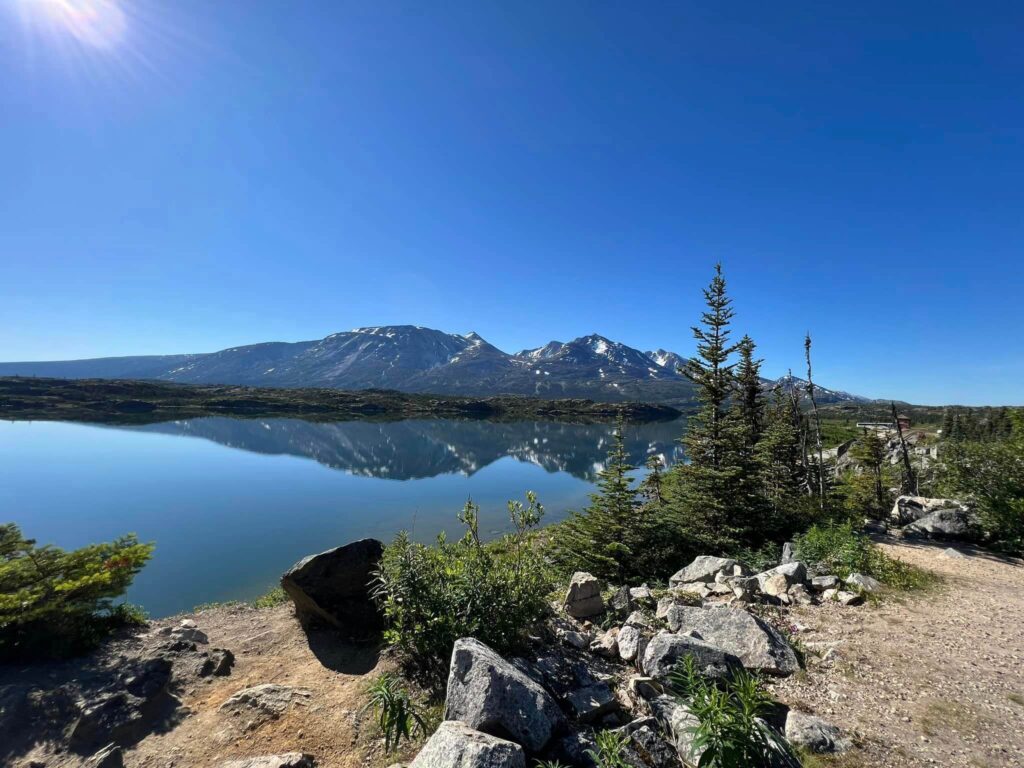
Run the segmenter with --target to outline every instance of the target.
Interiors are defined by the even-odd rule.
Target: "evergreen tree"
[[[751,338],[745,334],[738,345],[740,358],[736,371],[737,388],[736,405],[739,417],[746,431],[745,439],[751,448],[761,439],[764,418],[765,400],[760,374],[762,360],[754,357],[756,346]]]
[[[953,428],[954,417],[952,409],[946,408],[943,413],[943,417],[941,429],[942,433],[942,439],[946,440],[950,438]]]
[[[853,503],[859,512],[866,513],[874,517],[879,517],[886,511],[887,501],[883,483],[883,466],[886,456],[885,444],[874,430],[865,430],[863,435],[851,449],[851,456],[863,467],[863,477],[867,482],[863,484],[865,492],[859,494]]]
[[[767,411],[763,435],[756,448],[756,457],[759,465],[762,493],[768,504],[773,517],[779,518],[789,511],[801,496],[801,490],[804,484],[802,455],[803,451],[799,427],[800,415],[796,401],[777,389],[774,394],[774,405]]]

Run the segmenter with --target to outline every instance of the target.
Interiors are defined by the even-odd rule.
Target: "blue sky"
[[[209,351],[249,342],[309,339],[366,324],[411,323],[480,335],[509,351],[597,331],[639,348],[693,349],[690,330],[714,262],[722,260],[737,307],[737,329],[755,336],[772,375],[800,369],[803,332],[815,337],[817,378],[827,386],[917,402],[1024,403],[1024,50],[1019,41],[1024,9],[1019,3],[603,3],[229,1],[3,0],[0,20],[0,360],[58,359],[125,354]]]

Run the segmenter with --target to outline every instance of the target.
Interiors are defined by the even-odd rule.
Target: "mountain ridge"
[[[585,398],[601,401],[642,401],[684,406],[694,404],[694,386],[679,370],[687,358],[665,349],[644,352],[596,333],[564,342],[553,340],[542,346],[508,354],[473,332],[462,335],[414,325],[367,326],[331,334],[319,340],[291,342],[267,342],[232,347],[209,353],[115,357],[78,360],[0,363],[0,376],[41,376],[68,378],[148,379],[194,384],[227,384],[269,387],[324,387],[338,389],[392,389],[403,392],[482,396],[499,395],[526,395],[548,399]],[[838,390],[816,387],[819,402],[868,402],[864,398]],[[790,392],[804,382],[791,374],[776,380],[765,380],[766,389],[777,385]]]

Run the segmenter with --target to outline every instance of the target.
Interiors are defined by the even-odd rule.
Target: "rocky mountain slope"
[[[342,389],[392,389],[402,391],[483,396],[501,394],[529,395],[546,398],[583,397],[603,401],[643,401],[685,406],[693,403],[694,387],[679,371],[686,358],[664,349],[646,353],[596,334],[566,342],[552,341],[541,347],[508,355],[474,333],[461,335],[410,325],[359,328],[314,341],[265,343],[235,347],[208,354],[129,357],[71,361],[0,363],[0,376],[39,376],[76,378],[153,379],[196,384],[229,384],[270,387],[324,387]],[[818,400],[823,403],[864,400],[850,394],[821,388]],[[801,381],[791,376],[778,381],[785,387],[797,386]]]

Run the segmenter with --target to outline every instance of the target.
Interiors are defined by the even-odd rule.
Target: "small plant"
[[[570,767],[561,763],[557,760],[537,760],[534,764],[534,768],[568,768]]]
[[[272,588],[252,601],[253,608],[261,609],[274,607],[288,602],[288,594],[279,586]]]
[[[402,739],[411,740],[417,733],[422,736],[426,735],[426,723],[407,691],[396,676],[390,673],[384,673],[371,683],[368,690],[370,700],[366,708],[372,708],[380,729],[385,738],[385,751],[390,752],[397,747]]]
[[[598,768],[631,768],[631,764],[626,759],[623,753],[628,740],[626,736],[620,735],[610,730],[604,730],[595,733],[595,749],[588,749],[587,753]]]
[[[699,756],[697,768],[743,768],[772,765],[781,768],[799,768],[801,761],[786,741],[768,728],[763,719],[772,703],[757,679],[745,670],[740,670],[720,687],[702,677],[698,671],[692,657],[686,657],[671,671],[669,687],[699,721],[691,730],[693,735],[691,753]]]

